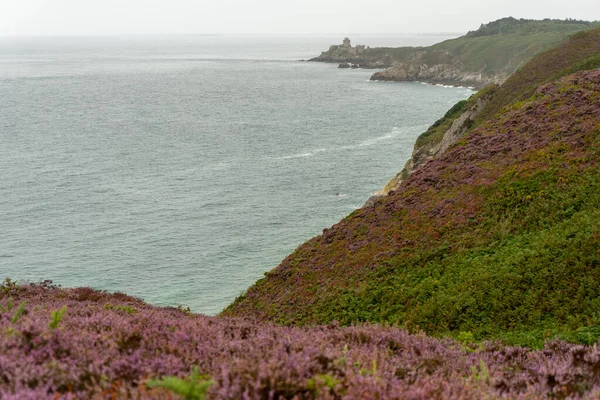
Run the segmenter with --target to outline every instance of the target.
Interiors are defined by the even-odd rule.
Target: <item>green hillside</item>
[[[434,45],[429,48],[429,53],[423,60],[430,64],[444,62],[443,55],[449,53],[468,70],[493,74],[506,72],[511,73],[531,59],[536,54],[558,44],[577,32],[600,26],[598,22],[577,21],[569,20],[532,20],[509,18],[505,18],[481,26],[478,30],[467,33],[465,36]]]
[[[368,321],[402,326],[412,331],[423,331],[435,335],[473,335],[476,339],[501,338],[510,343],[536,345],[553,336],[584,342],[600,338],[600,139],[600,70],[588,70],[597,67],[599,29],[575,35],[568,43],[535,58],[496,91],[487,111],[493,117],[479,122],[479,126],[442,155],[411,175],[399,190],[356,212],[300,247],[224,311],[223,315],[248,316],[281,324],[310,325],[339,321],[342,325]],[[563,77],[580,69],[586,71]]]
[[[600,68],[600,29],[596,28],[592,30],[575,34],[566,42],[541,54],[512,75],[499,89],[490,103],[479,117],[479,123],[491,118],[505,106],[516,101],[521,101],[531,97],[538,86],[542,84],[552,82],[561,77],[582,70]]]

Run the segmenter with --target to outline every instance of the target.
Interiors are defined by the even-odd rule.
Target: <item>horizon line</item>
[[[92,38],[134,36],[201,36],[210,37],[236,35],[237,36],[303,36],[342,36],[363,35],[386,36],[406,35],[439,36],[463,35],[467,32],[454,32],[432,31],[430,32],[391,32],[387,33],[375,32],[358,32],[308,33],[292,33],[270,32],[232,32],[210,33],[99,33],[87,34],[83,33],[71,34],[43,34],[39,33],[27,34],[0,34],[0,38],[71,38],[69,37]]]

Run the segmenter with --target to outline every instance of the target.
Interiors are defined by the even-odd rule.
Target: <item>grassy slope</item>
[[[455,56],[459,56],[459,61],[468,71],[482,71],[493,74],[505,71],[511,73],[528,61],[536,54],[550,48],[563,41],[573,34],[594,27],[597,23],[577,22],[570,22],[555,20],[536,21],[532,20],[520,20],[509,18],[504,18],[483,26],[478,30],[456,39],[443,42],[430,47],[432,64],[436,61],[435,54],[443,54],[434,50],[446,51]]]
[[[437,335],[455,335],[468,330],[478,338],[500,337],[512,343],[538,345],[544,338],[558,334],[570,339],[585,340],[596,337],[600,320],[600,241],[600,176],[598,135],[600,131],[600,71],[567,79],[543,89],[528,101],[516,103],[481,126],[442,157],[411,176],[401,190],[382,200],[373,208],[358,210],[330,229],[302,246],[224,311],[224,315],[248,315],[285,324],[317,324],[337,320],[345,324],[361,321],[391,323]],[[567,46],[558,49],[555,55],[570,54]],[[596,30],[575,39],[597,35]],[[561,72],[570,68],[557,65]]]
[[[580,70],[600,68],[600,27],[592,30],[575,34],[566,42],[539,55],[535,59],[513,74],[497,91],[493,99],[483,112],[479,118],[480,123],[492,117],[504,107],[514,102],[524,100],[532,96],[536,88],[542,84],[552,82],[561,77]]]

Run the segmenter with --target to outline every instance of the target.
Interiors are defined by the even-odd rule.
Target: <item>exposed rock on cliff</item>
[[[429,66],[419,59],[414,61],[394,63],[392,67],[388,68],[383,71],[374,73],[370,80],[383,81],[421,81],[436,84],[481,87],[491,83],[500,84],[508,77],[509,71],[493,74],[489,74],[482,71],[466,71],[454,64],[436,64]]]
[[[426,132],[421,135],[416,142],[414,148],[412,155],[402,170],[393,178],[382,189],[369,199],[366,205],[371,205],[379,198],[388,194],[389,192],[397,190],[404,181],[415,171],[424,165],[429,161],[440,156],[446,152],[448,148],[459,140],[469,129],[482,111],[490,101],[497,86],[493,85],[473,95],[469,100],[459,102],[451,109]]]

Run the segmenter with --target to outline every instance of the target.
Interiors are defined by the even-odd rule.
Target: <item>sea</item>
[[[337,65],[302,61],[318,55],[332,44],[341,43],[344,35],[189,35],[119,36],[97,37],[0,37],[0,277],[23,282],[50,280],[64,287],[85,286],[137,296],[154,305],[190,307],[192,311],[214,316],[305,241],[317,235],[359,207],[401,169],[411,153],[415,139],[454,104],[472,95],[472,89],[412,83],[369,82],[373,69],[337,69]],[[354,35],[354,43],[376,46],[425,46],[459,35]]]

